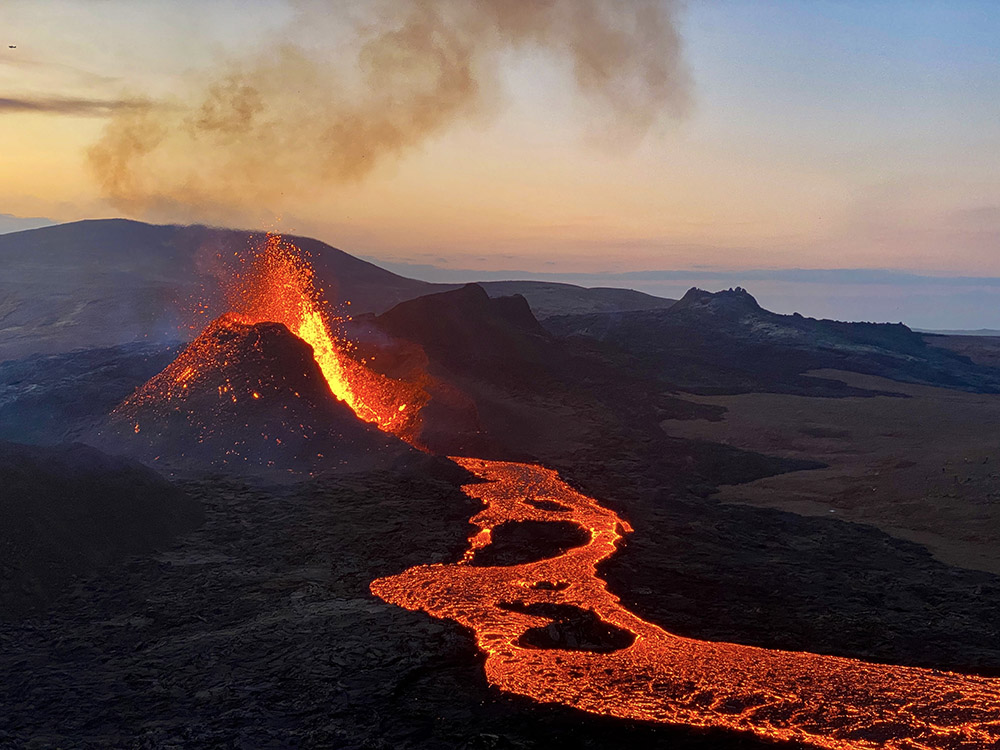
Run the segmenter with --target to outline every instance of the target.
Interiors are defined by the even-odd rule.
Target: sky
[[[664,270],[740,271],[746,269],[894,269],[930,276],[1000,277],[1000,4],[990,1],[693,0],[660,4],[661,35],[628,14],[645,3],[589,1],[642,57],[596,87],[579,73],[595,37],[613,45],[618,36],[587,37],[583,52],[561,37],[563,27],[582,28],[573,17],[556,18],[541,32],[509,25],[497,33],[462,25],[458,45],[471,39],[478,97],[438,99],[429,111],[413,109],[427,84],[422,42],[393,57],[404,40],[387,36],[392,75],[365,73],[365,42],[407,24],[413,4],[375,0],[3,0],[0,9],[0,232],[28,221],[124,216],[159,222],[198,222],[310,234],[353,253],[405,268],[609,275]],[[991,284],[978,302],[920,322],[971,327],[979,309],[985,326],[1000,326]],[[415,132],[375,142],[393,116],[414,122]],[[271,121],[247,135],[255,107],[271,114]],[[669,84],[648,91],[634,81],[662,75]],[[809,303],[802,290],[779,300],[776,306]],[[921,310],[897,307],[877,313],[887,319]],[[193,120],[210,121],[205,130],[179,135]],[[331,143],[330,132],[361,126]],[[924,302],[940,306],[954,291]],[[492,0],[498,9],[522,0]]]

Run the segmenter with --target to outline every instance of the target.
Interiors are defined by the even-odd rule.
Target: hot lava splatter
[[[258,398],[269,388],[266,375],[259,383],[218,379],[220,368],[238,364],[236,341],[250,326],[265,323],[279,323],[312,348],[312,354],[331,393],[361,419],[414,444],[420,429],[420,411],[429,398],[422,382],[393,379],[373,370],[366,361],[352,356],[353,344],[337,332],[343,319],[333,314],[322,298],[323,290],[316,286],[313,268],[304,252],[278,235],[268,234],[265,241],[234,255],[235,267],[223,282],[229,312],[212,321],[169,367],[138,390],[114,411],[115,419],[133,419],[137,409],[154,403],[187,411],[188,422],[201,422],[205,432],[212,432],[212,414],[191,412],[186,396],[209,381],[217,387],[220,404]],[[134,429],[137,434],[143,429],[137,420]]]
[[[592,713],[631,719],[751,732],[767,739],[796,741],[831,749],[1000,748],[1000,680],[917,668],[875,664],[852,659],[697,640],[675,636],[627,611],[596,574],[596,565],[613,553],[628,525],[609,510],[563,483],[555,471],[526,464],[455,458],[457,462],[488,483],[467,485],[463,491],[487,505],[472,521],[479,528],[464,559],[456,564],[423,565],[371,583],[371,591],[386,601],[460,623],[474,630],[479,648],[487,655],[485,669],[488,680],[503,690],[544,702],[565,704]],[[548,560],[504,567],[471,566],[476,551],[489,544],[493,528],[508,521],[572,521],[590,532],[589,542]],[[585,611],[614,630],[633,634],[615,650],[536,646],[528,636],[551,625],[558,608]]]
[[[228,283],[226,291],[232,317],[244,323],[275,322],[284,324],[291,332],[312,346],[314,355],[333,394],[348,405],[359,418],[375,424],[381,429],[407,439],[415,434],[418,415],[428,396],[419,385],[405,383],[385,377],[349,356],[352,345],[348,340],[335,334],[332,327],[340,319],[330,313],[322,301],[323,289],[316,287],[313,268],[303,251],[279,235],[269,234],[263,244],[247,256],[240,256],[240,270]]]

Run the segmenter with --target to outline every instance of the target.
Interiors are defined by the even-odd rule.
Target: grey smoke
[[[228,61],[177,100],[115,111],[99,141],[89,151],[89,162],[107,197],[119,208],[144,216],[197,215],[226,206],[261,206],[323,186],[361,180],[382,163],[398,159],[457,122],[493,111],[503,102],[499,72],[503,55],[511,50],[548,55],[567,62],[575,91],[592,103],[599,116],[590,126],[614,134],[616,141],[637,141],[660,121],[682,118],[691,101],[674,3],[669,0],[424,0],[361,3],[365,12],[351,43],[324,56],[296,39],[352,4],[299,0],[297,20],[267,49],[256,49],[244,59]]]

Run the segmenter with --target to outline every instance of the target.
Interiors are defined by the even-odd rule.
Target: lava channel
[[[596,574],[596,566],[615,551],[618,540],[632,529],[617,515],[562,482],[555,471],[527,464],[455,457],[455,461],[487,482],[464,486],[465,494],[486,504],[471,520],[478,528],[461,563],[418,566],[371,583],[372,592],[387,602],[457,622],[473,630],[479,647],[486,655],[485,672],[489,682],[505,691],[543,702],[565,704],[588,712],[621,718],[750,732],[766,739],[794,741],[822,748],[970,749],[1000,748],[1000,680],[927,669],[869,663],[853,659],[696,640],[673,635],[627,611]],[[490,531],[501,523],[525,521],[571,521],[590,531],[590,541],[547,560],[502,567],[469,565],[476,552],[490,543]],[[553,626],[553,619],[536,613],[580,609],[614,629],[635,635],[630,645],[615,650],[532,647],[524,634]]]

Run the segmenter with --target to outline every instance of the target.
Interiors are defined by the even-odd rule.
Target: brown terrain
[[[788,473],[734,486],[724,486],[716,497],[723,501],[780,509],[807,516],[829,516],[874,526],[896,537],[924,544],[941,562],[1000,574],[1000,435],[996,434],[1000,405],[996,396],[901,383],[883,378],[833,370],[814,371],[816,377],[840,380],[851,387],[896,392],[901,396],[826,398],[767,393],[692,398],[700,403],[723,407],[727,410],[721,422],[664,420],[663,429],[672,436],[705,440],[788,458],[811,458],[827,464],[827,468]]]

